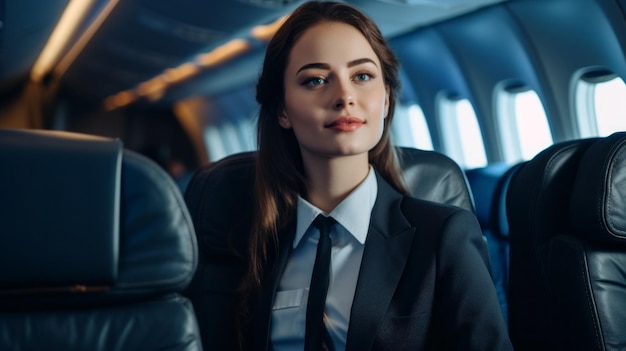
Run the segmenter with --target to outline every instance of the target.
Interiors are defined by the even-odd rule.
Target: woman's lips
[[[359,118],[353,117],[341,117],[324,126],[326,128],[331,129],[336,131],[347,132],[353,131],[361,127],[365,122]]]

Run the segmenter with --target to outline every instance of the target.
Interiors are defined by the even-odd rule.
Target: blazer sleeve
[[[441,333],[440,338],[444,350],[478,350],[482,351],[493,350],[513,350],[499,304],[495,288],[490,275],[488,253],[478,221],[474,215],[464,210],[456,210],[443,218],[436,256],[436,264],[437,276],[436,281],[435,318],[440,328],[434,328]]]

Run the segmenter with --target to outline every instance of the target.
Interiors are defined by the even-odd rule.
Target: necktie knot
[[[331,227],[336,223],[337,223],[335,219],[329,216],[328,217],[321,214],[320,214],[314,219],[313,224],[320,232],[320,237],[324,236],[328,237],[330,235]]]

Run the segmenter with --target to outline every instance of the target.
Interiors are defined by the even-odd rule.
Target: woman
[[[320,348],[358,350],[433,350],[444,349],[473,350],[507,350],[511,348],[487,266],[486,250],[476,219],[468,211],[410,198],[407,194],[389,136],[398,87],[398,62],[373,21],[350,5],[331,2],[310,2],[302,5],[286,20],[269,44],[257,89],[257,99],[261,106],[258,129],[258,151],[255,182],[256,206],[249,245],[250,265],[242,285],[241,312],[237,326],[240,347],[246,349],[311,350]],[[322,269],[322,241],[328,241],[317,226],[319,215],[332,218],[330,228],[332,251],[329,267]],[[318,289],[317,277],[329,271],[328,286]],[[319,294],[322,290],[321,308],[311,307]],[[213,340],[203,340],[208,347],[214,346]],[[217,315],[213,325],[224,316]]]

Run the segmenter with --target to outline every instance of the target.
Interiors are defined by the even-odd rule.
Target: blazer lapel
[[[257,308],[250,327],[253,331],[253,340],[252,349],[267,350],[271,349],[270,344],[270,325],[273,300],[290,253],[292,249],[293,238],[295,234],[295,221],[293,221],[284,232],[284,235],[279,238],[279,243],[283,243],[279,247],[278,256],[268,257],[268,261],[267,270],[263,280]]]
[[[377,328],[387,309],[397,285],[400,279],[409,254],[415,231],[403,215],[400,206],[403,197],[377,174],[378,186],[378,194],[373,210],[368,235],[366,241],[350,318],[350,323],[347,338],[346,350],[370,350],[376,334]]]

